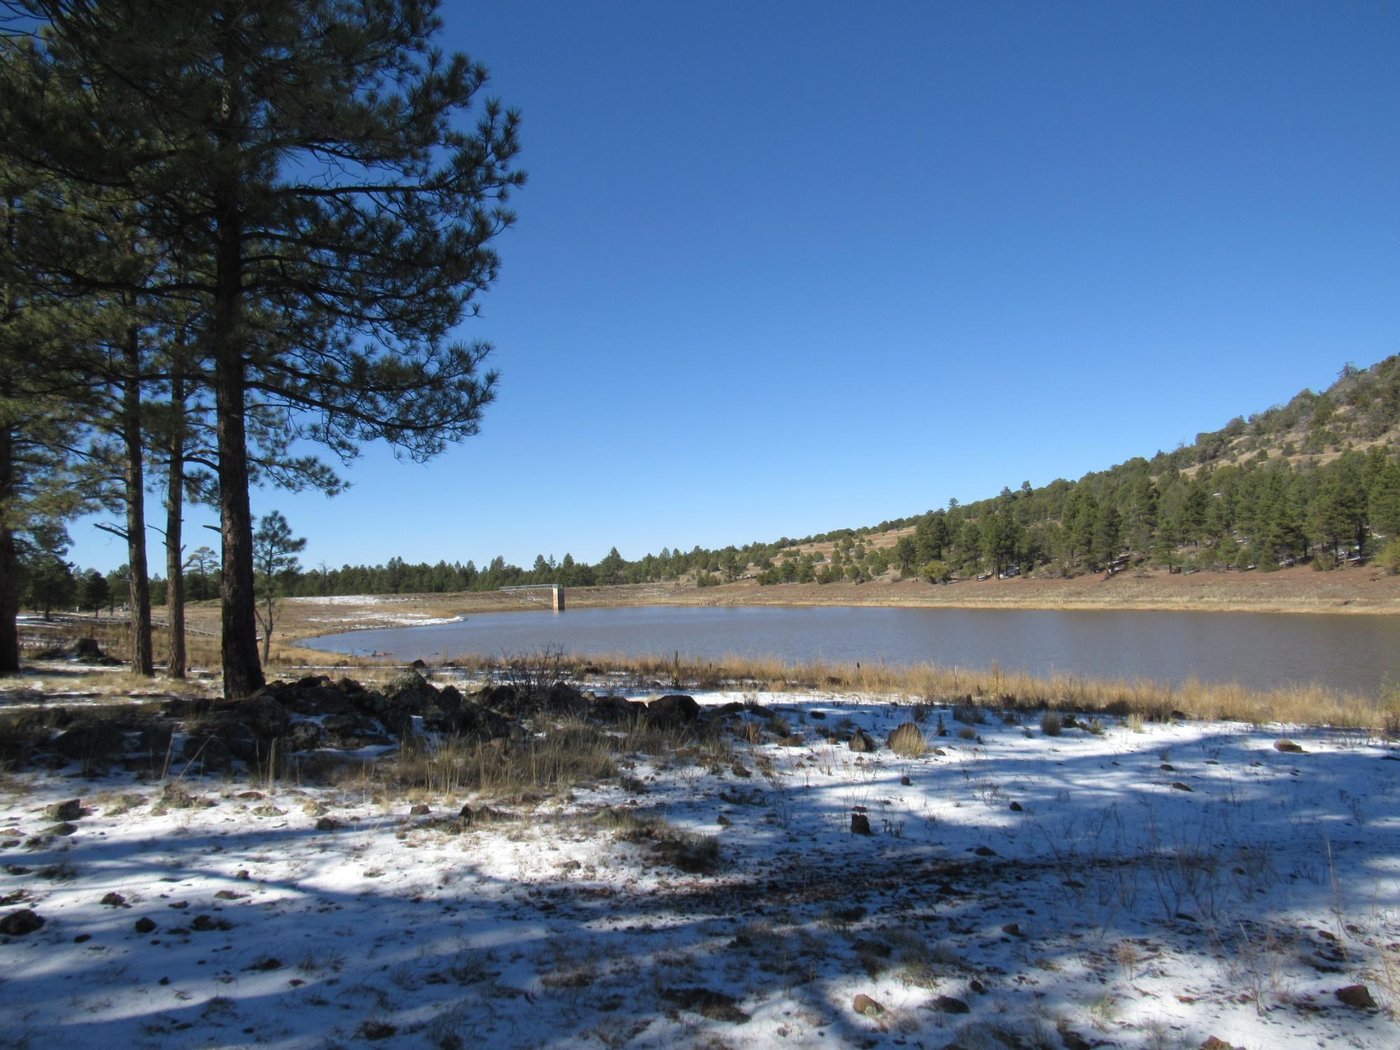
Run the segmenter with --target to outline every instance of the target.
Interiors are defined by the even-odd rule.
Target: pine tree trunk
[[[172,413],[169,452],[166,539],[168,629],[169,658],[166,672],[173,678],[182,679],[186,676],[185,603],[183,564],[182,516],[183,512],[185,392],[182,365],[178,360],[172,370],[171,383],[171,401]]]
[[[17,618],[19,610],[18,557],[13,531],[7,523],[7,513],[16,495],[13,456],[13,436],[8,427],[0,427],[0,673],[11,673],[19,671],[19,652]]]
[[[129,570],[130,650],[131,668],[134,673],[149,676],[154,674],[150,593],[144,521],[144,469],[141,426],[140,356],[139,333],[134,325],[127,332],[127,372],[124,378],[122,420],[125,451],[125,480],[127,513],[126,532]]]
[[[218,242],[216,256],[216,281],[211,331],[215,364],[215,400],[222,549],[221,613],[222,629],[221,650],[225,698],[247,697],[258,690],[265,682],[258,656],[250,503],[245,421],[246,368],[241,335],[242,283],[241,225],[235,192],[225,185],[217,195]]]

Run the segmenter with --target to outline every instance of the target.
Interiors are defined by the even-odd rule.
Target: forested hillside
[[[452,592],[549,581],[578,586],[691,579],[703,587],[754,575],[761,583],[861,581],[917,575],[934,582],[997,574],[1076,575],[1142,565],[1179,570],[1270,570],[1307,560],[1320,570],[1371,557],[1400,570],[1400,355],[1366,369],[1345,366],[1336,383],[1322,393],[1304,390],[1286,404],[1233,420],[1173,451],[1133,459],[1074,481],[1057,480],[1035,489],[1026,483],[979,502],[949,506],[908,518],[808,537],[714,549],[670,550],[628,561],[615,548],[596,565],[539,556],[528,570],[496,558],[481,568],[472,563],[407,564],[395,557],[385,565],[313,569],[288,582],[292,594]]]
[[[1103,471],[1034,488],[1028,482],[976,503],[948,506],[904,519],[806,537],[713,549],[671,550],[628,561],[615,548],[595,565],[540,555],[528,569],[495,558],[479,567],[473,560],[414,564],[397,557],[376,565],[304,568],[286,575],[281,588],[293,595],[444,593],[535,583],[581,586],[685,580],[706,586],[752,577],[764,584],[853,582],[919,576],[934,583],[997,574],[1073,575],[1142,566],[1180,570],[1270,570],[1305,560],[1322,569],[1373,557],[1392,569],[1400,568],[1400,355],[1366,369],[1344,368],[1337,382],[1324,392],[1302,391],[1285,405],[1233,420],[1173,451],[1132,459]],[[218,556],[206,547],[193,553],[185,578],[192,599],[211,598],[218,593]],[[78,595],[108,593],[90,574]],[[159,602],[163,580],[153,586]]]
[[[949,507],[859,533],[812,538],[838,541],[826,565],[802,543],[789,548],[762,575],[766,583],[801,578],[813,570],[815,580],[877,576],[891,565],[901,574],[917,573],[932,581],[992,573],[1046,572],[1061,575],[1115,570],[1136,563],[1179,569],[1273,569],[1307,559],[1320,569],[1380,555],[1391,569],[1400,567],[1400,468],[1396,455],[1400,421],[1400,357],[1392,356],[1367,370],[1345,367],[1336,383],[1325,392],[1303,391],[1283,406],[1232,420],[1218,431],[1200,433],[1192,444],[1145,459],[1140,457],[1074,481],[1058,480],[1042,487],[1003,488],[999,496],[963,506],[951,501]]]
[[[967,505],[956,504],[906,519],[808,537],[719,549],[663,550],[635,561],[624,560],[615,548],[596,566],[539,557],[527,571],[497,558],[481,570],[473,564],[407,565],[395,558],[386,565],[306,572],[296,583],[300,593],[412,592],[481,589],[531,582],[560,582],[568,586],[693,579],[703,586],[755,575],[761,583],[857,581],[917,574],[933,582],[991,574],[1033,573],[1059,575],[1113,571],[1135,563],[1181,570],[1269,570],[1308,559],[1319,569],[1379,555],[1393,569],[1400,565],[1400,356],[1393,356],[1367,369],[1345,366],[1336,383],[1324,392],[1302,391],[1288,402],[1197,435],[1193,443],[1069,481],[1001,488],[1001,495]]]

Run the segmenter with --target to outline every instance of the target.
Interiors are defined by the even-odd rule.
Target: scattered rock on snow
[[[872,830],[867,816],[862,813],[854,813],[851,816],[850,829],[853,834],[872,835]]]
[[[46,920],[30,909],[19,909],[0,918],[0,935],[11,936],[23,936],[36,931],[44,925]]]
[[[1286,753],[1306,753],[1304,748],[1291,740],[1286,738],[1282,738],[1275,742],[1273,746],[1276,750]]]
[[[1347,1006],[1359,1009],[1375,1009],[1377,1005],[1367,986],[1359,984],[1338,988],[1335,993],[1336,998]]]
[[[44,815],[47,819],[59,822],[66,822],[80,819],[83,815],[80,799],[72,799],[53,804],[44,809]]]
[[[886,1009],[882,1004],[865,993],[858,993],[853,997],[852,1008],[858,1014],[868,1017],[877,1017],[885,1013]]]
[[[714,1020],[723,1021],[736,1024],[743,1024],[750,1020],[750,1015],[738,1008],[734,998],[722,992],[700,987],[661,988],[661,996],[676,1003],[680,1008]]]

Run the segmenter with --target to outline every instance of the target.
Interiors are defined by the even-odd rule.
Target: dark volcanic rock
[[[598,721],[619,724],[633,722],[647,712],[647,704],[614,696],[604,697],[595,697],[589,708],[589,714]]]
[[[31,909],[19,909],[0,918],[0,935],[11,936],[23,936],[38,930],[45,924],[45,920]]]
[[[696,721],[700,716],[700,707],[692,696],[685,694],[668,694],[652,700],[647,706],[647,715],[656,724],[669,726],[686,724]]]
[[[1374,1009],[1378,1006],[1367,986],[1358,984],[1337,989],[1335,993],[1336,998],[1347,1006],[1358,1009]]]
[[[80,799],[73,799],[53,804],[45,808],[44,815],[47,819],[64,822],[80,819],[83,815]]]

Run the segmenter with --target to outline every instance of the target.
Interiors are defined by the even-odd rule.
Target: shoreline
[[[1364,566],[1319,573],[1302,567],[1271,573],[1126,574],[1108,579],[1096,576],[1065,579],[1025,579],[973,581],[934,585],[917,580],[880,580],[861,583],[759,585],[752,579],[703,588],[682,582],[612,585],[566,588],[566,610],[654,606],[745,607],[865,607],[1034,610],[1078,612],[1103,611],[1208,612],[1289,615],[1400,615],[1400,576],[1390,576]],[[522,598],[518,593],[462,592],[443,594],[287,598],[279,631],[286,644],[354,630],[417,625],[492,613],[539,609],[542,603]],[[317,615],[333,608],[336,616]]]

